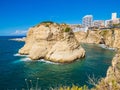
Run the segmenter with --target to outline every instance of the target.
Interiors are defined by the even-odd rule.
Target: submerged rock
[[[81,46],[80,44],[75,37],[74,34],[70,28],[66,25],[62,24],[61,25],[54,23],[41,23],[41,24],[34,27],[29,30],[27,35],[26,42],[23,48],[22,47],[19,51],[20,54],[25,54],[29,55],[29,57],[33,60],[37,60],[42,58],[50,61],[63,63],[67,62],[71,62],[77,59],[81,58],[85,56],[85,51]]]

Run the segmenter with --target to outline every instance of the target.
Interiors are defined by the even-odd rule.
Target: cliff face
[[[112,61],[112,66],[109,67],[107,71],[107,74],[105,78],[101,79],[102,80],[98,82],[98,85],[94,86],[96,87],[91,89],[94,90],[120,90],[120,29],[114,29],[112,30],[105,30],[91,31],[85,32],[87,33],[83,35],[83,33],[82,32],[78,32],[77,31],[76,36],[79,42],[90,43],[100,44],[104,44],[109,47],[114,48],[116,48],[117,49],[117,53],[116,54]]]
[[[70,62],[79,58],[84,57],[85,53],[84,49],[82,48],[76,39],[73,32],[70,30],[65,28],[69,27],[65,25],[60,25],[53,23],[54,24],[48,23],[43,23],[39,25],[32,28],[28,31],[26,42],[23,48],[22,47],[19,51],[20,54],[25,54],[29,55],[29,57],[33,60],[37,60],[43,58],[44,58],[51,61],[64,63],[65,62]]]
[[[95,85],[97,86],[93,89],[91,90],[120,90],[120,52],[117,52],[117,53],[113,59],[112,62],[112,66],[109,67],[107,71],[107,75],[104,79],[100,79],[102,80],[97,84],[99,85]]]
[[[50,50],[55,43],[59,40],[63,38],[62,31],[60,27],[55,25],[49,25],[49,27],[44,26],[46,25],[41,25],[36,29],[35,29],[33,34],[34,42],[34,43],[31,48],[29,53],[29,57],[34,60],[42,58],[44,58],[46,55]]]
[[[19,51],[20,54],[28,55],[31,48],[34,42],[33,33],[34,28],[30,28],[27,34],[27,36],[24,47],[22,47]]]
[[[64,33],[64,38],[59,41],[54,45],[53,46],[51,50],[50,50],[46,56],[47,59],[50,60],[54,61],[55,62],[59,62],[63,63],[68,62],[72,62],[74,60],[84,57],[85,53],[84,49],[82,48],[76,39],[73,32],[68,32],[70,33]]]
[[[101,41],[102,37],[100,33],[101,32],[96,30],[96,31],[89,30],[86,32],[76,32],[75,35],[77,39],[79,42],[88,43],[92,43],[99,44]]]
[[[114,36],[113,34],[114,38],[114,42],[113,47],[116,48],[120,48],[120,30],[117,30],[117,28],[114,32]]]
[[[120,48],[120,35],[119,37],[120,33],[120,30],[119,29],[115,29],[113,30],[99,30],[93,31],[89,30],[86,32],[79,32],[75,33],[75,35],[77,39],[79,42],[90,43],[100,44],[104,44],[109,47],[114,48]]]

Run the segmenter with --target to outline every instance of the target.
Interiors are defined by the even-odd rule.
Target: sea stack
[[[36,25],[36,26],[29,29],[26,39],[25,44],[19,51],[20,54],[29,55],[29,57],[33,60],[38,60],[43,59],[48,60],[53,62],[62,63],[67,63],[71,62],[80,58],[83,58],[85,55],[85,51],[81,46],[79,42],[77,40],[73,32],[69,26],[65,24],[59,24],[51,22],[43,22],[40,24]]]

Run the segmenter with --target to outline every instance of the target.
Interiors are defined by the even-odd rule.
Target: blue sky
[[[80,24],[82,20],[82,17],[88,14],[91,14],[95,17],[93,18],[98,20],[101,19],[105,20],[111,18],[111,14],[112,12],[116,12],[118,13],[118,17],[120,17],[120,0],[0,0],[0,35],[14,35],[21,34],[25,33],[28,28],[37,24],[41,22],[42,21],[51,20],[59,23],[66,22],[64,23],[76,24]]]

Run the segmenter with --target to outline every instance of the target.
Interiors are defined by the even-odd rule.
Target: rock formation
[[[93,30],[89,30],[86,32],[76,32],[75,35],[77,39],[79,42],[88,43],[100,44],[104,44],[109,47],[112,48],[120,48],[120,35],[119,37],[120,33],[120,30],[118,29],[113,29],[115,30],[109,29],[111,30],[95,30],[91,31]]]
[[[76,32],[75,35],[76,37],[79,42],[88,43],[92,43],[99,44],[101,42],[102,38],[102,36],[100,34],[101,31],[99,30],[93,30],[95,31],[91,30],[86,31],[88,32],[82,32],[82,31],[80,32]]]
[[[76,39],[73,32],[72,31],[67,25],[61,24],[61,25],[54,23],[42,23],[34,27],[29,29],[26,40],[25,45],[19,51],[20,54],[24,54],[29,55],[29,57],[33,60],[37,60],[42,58],[48,60],[55,62],[65,63],[66,62],[71,62],[79,58],[81,58],[85,56],[85,52],[83,48],[81,47],[79,42]]]
[[[84,57],[85,53],[84,49],[82,48],[76,39],[73,32],[67,32],[69,33],[64,33],[64,38],[56,43],[57,44],[53,45],[52,49],[50,50],[46,56],[47,59],[50,60],[55,61],[53,62],[58,62],[62,63],[67,62],[72,62],[74,60]]]

